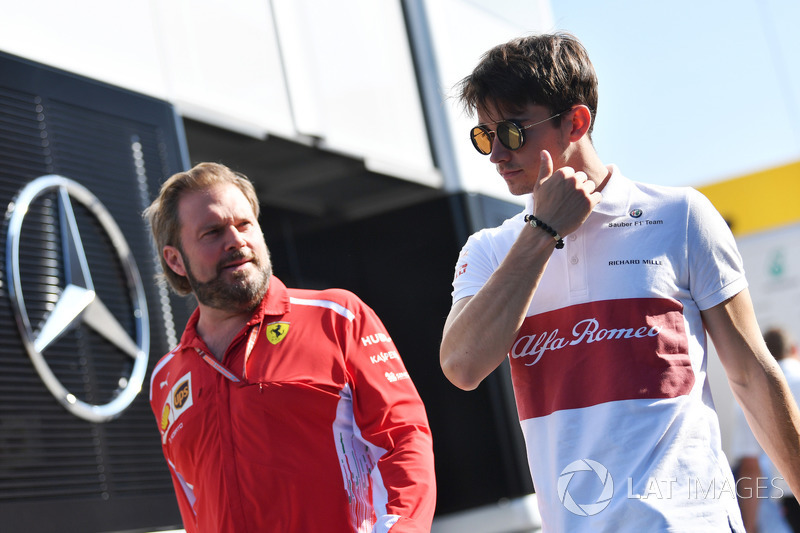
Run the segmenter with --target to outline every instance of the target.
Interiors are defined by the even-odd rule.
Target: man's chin
[[[249,284],[246,280],[238,280],[232,283],[226,283],[223,287],[215,288],[209,286],[195,287],[193,292],[199,303],[215,309],[242,312],[251,311],[257,307],[267,292],[269,285],[269,277],[265,280]]]
[[[521,179],[514,179],[510,178],[505,180],[506,186],[510,193],[515,196],[520,196],[532,193],[533,189],[533,185]]]
[[[522,186],[515,184],[508,184],[508,189],[511,194],[515,196],[522,196],[533,193],[532,187]]]

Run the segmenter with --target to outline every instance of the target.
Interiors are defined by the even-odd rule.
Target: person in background
[[[721,447],[719,425],[707,382],[706,329],[714,343],[734,393],[755,433],[796,494],[800,486],[800,414],[776,362],[768,353],[755,318],[740,256],[729,228],[707,199],[694,189],[653,186],[630,180],[617,166],[603,164],[590,138],[597,114],[598,88],[595,72],[583,45],[571,34],[559,33],[518,38],[489,50],[459,86],[461,103],[478,118],[469,135],[476,150],[489,158],[512,194],[524,197],[524,211],[500,225],[471,235],[455,265],[452,307],[444,326],[439,360],[446,378],[464,390],[474,389],[508,357],[514,390],[544,532],[592,532],[743,531],[732,474]],[[655,102],[651,108],[634,110],[641,116],[641,136],[663,119]],[[681,154],[671,154],[653,164],[670,164],[680,173]],[[698,127],[689,119],[684,127]]]
[[[169,178],[144,214],[150,225],[164,275],[178,295],[193,294],[198,302],[178,345],[158,362],[151,375],[150,403],[161,433],[163,451],[171,474],[186,532],[414,532],[430,532],[436,499],[432,440],[425,409],[390,335],[374,312],[351,292],[335,289],[318,291],[287,288],[272,272],[270,255],[259,224],[259,201],[249,179],[218,163],[203,163]]]
[[[775,533],[791,532],[800,533],[800,507],[790,488],[772,462],[764,452],[748,426],[741,408],[737,409],[733,434],[732,449],[732,462],[736,466],[738,494],[744,522],[748,532]],[[782,371],[796,401],[800,396],[800,361],[797,345],[785,329],[774,327],[764,332],[764,339],[767,347]]]

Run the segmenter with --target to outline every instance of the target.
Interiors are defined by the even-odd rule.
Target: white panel
[[[364,158],[370,168],[388,171],[393,175],[437,187],[441,186],[441,176],[434,170],[400,0],[341,0],[334,2],[315,0],[273,0],[285,62],[298,128],[302,133],[320,137],[325,148]]]
[[[157,37],[153,25],[153,15],[149,1],[68,0],[38,0],[32,1],[0,0],[0,49],[6,52],[102,81],[163,99],[166,91],[163,81]]]
[[[772,327],[783,327],[796,339],[800,340],[800,245],[800,223],[750,235],[738,239],[738,245],[742,255],[755,311],[762,330]]]
[[[173,102],[182,115],[257,137],[274,134],[304,143],[318,138],[322,147],[364,159],[368,168],[439,188],[443,178],[434,166],[400,0],[237,0],[231,3],[224,0],[40,0],[29,2],[0,0],[0,50]],[[484,50],[513,36],[548,26],[552,17],[546,0],[508,0],[501,11],[492,1],[438,0],[427,3],[444,95],[456,81],[468,73]],[[465,135],[472,121],[460,115],[451,99],[444,102],[456,140],[455,150],[464,190],[508,197],[503,183],[486,160],[475,153]]]
[[[292,0],[271,0],[272,7],[277,24],[278,37],[282,54],[284,59],[286,81],[291,100],[296,127],[302,134],[315,137],[323,137],[325,132],[321,93],[324,82],[315,49],[314,39],[310,37],[313,32],[310,27],[310,22],[303,2]]]
[[[293,124],[268,0],[139,0],[117,1],[95,0],[38,0],[34,2],[0,0],[0,47],[3,51],[172,102],[182,115],[258,137],[270,132],[292,138],[297,138]]]
[[[170,90],[170,98],[182,115],[259,137],[268,132],[295,138],[295,134],[272,16],[268,0],[167,0],[159,2],[153,0],[157,4],[159,29],[164,45],[165,76]]]
[[[454,149],[462,185],[465,190],[489,195],[522,204],[522,199],[512,196],[486,156],[481,155],[472,147],[468,132],[477,120],[465,115],[455,99],[456,93],[454,89],[457,83],[471,72],[485,52],[496,45],[526,34],[553,31],[553,19],[548,0],[507,0],[500,6],[491,0],[478,1],[456,0],[425,0],[441,81],[454,141]]]

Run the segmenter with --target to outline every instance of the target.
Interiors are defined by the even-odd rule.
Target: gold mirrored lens
[[[492,141],[495,135],[504,147],[510,150],[516,150],[522,147],[524,143],[524,137],[523,130],[514,123],[510,121],[504,121],[497,124],[496,132],[489,130],[484,126],[476,126],[471,131],[471,140],[476,149],[482,154],[487,155],[491,153],[492,149]]]
[[[476,149],[481,153],[485,155],[491,153],[491,138],[489,134],[485,129],[475,126],[471,132],[471,140]]]
[[[513,122],[506,121],[498,124],[497,126],[496,133],[501,143],[507,148],[511,150],[518,150],[522,145],[523,141],[522,132]]]

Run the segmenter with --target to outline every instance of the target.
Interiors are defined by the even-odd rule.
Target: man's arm
[[[176,497],[184,528],[186,533],[197,533],[196,516],[194,512],[193,505],[194,494],[191,488],[175,469],[171,461],[167,459]],[[165,457],[167,453],[165,449]]]
[[[384,497],[373,500],[377,521],[371,533],[421,533],[430,531],[436,504],[436,486],[432,438],[425,407],[399,354],[384,325],[372,309],[362,303],[358,308],[345,354],[352,395],[353,416],[361,438],[376,447],[372,450],[379,476],[371,473],[370,487],[379,478],[385,491]],[[376,488],[370,488],[376,493],[381,493]]]
[[[191,485],[185,481],[183,477],[177,470],[170,455],[170,450],[163,440],[162,445],[162,452],[169,470],[184,528],[187,533],[196,533],[197,529],[195,521],[196,517],[193,508],[195,497]],[[162,424],[165,401],[169,396],[169,391],[162,391],[163,384],[159,387],[155,387],[156,380],[166,379],[169,375],[169,366],[164,364],[167,360],[166,356],[159,363],[150,378],[150,407],[160,430],[160,440],[165,437],[165,433],[174,429],[171,424]]]
[[[749,425],[759,443],[777,467],[795,494],[800,494],[800,414],[782,372],[764,343],[753,309],[749,291],[746,289],[723,303],[702,312],[704,323],[715,346],[727,375],[733,394],[743,410]]]
[[[440,351],[440,363],[444,374],[454,385],[465,390],[472,390],[504,360],[521,326],[544,269],[554,248],[554,241],[547,233],[527,226],[522,232],[503,262],[476,295],[458,300],[453,306],[445,323]]]
[[[472,390],[501,363],[506,356],[520,328],[548,261],[555,248],[555,241],[546,231],[526,225],[504,259],[477,294],[454,303],[445,323],[440,351],[440,363],[444,374],[454,385],[465,390]],[[584,174],[566,166],[553,173],[553,163],[548,151],[542,151],[541,165],[534,193],[536,200],[536,216],[555,229],[563,237],[575,231],[584,222],[601,198],[600,193],[595,191],[595,184]]]

